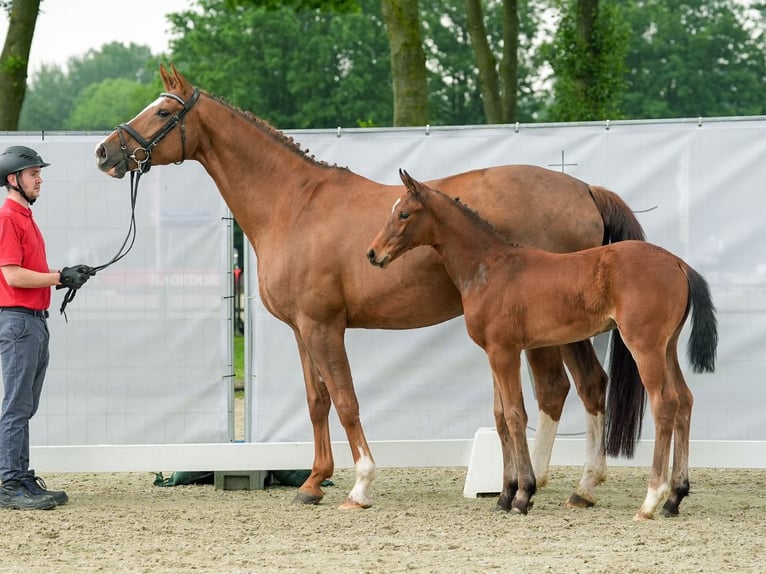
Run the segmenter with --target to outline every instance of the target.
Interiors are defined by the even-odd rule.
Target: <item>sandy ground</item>
[[[589,510],[570,510],[562,504],[579,477],[580,469],[559,467],[553,470],[551,484],[536,495],[534,507],[526,517],[494,512],[495,498],[466,499],[462,496],[465,468],[419,469],[379,469],[374,507],[363,511],[342,511],[337,508],[354,482],[351,470],[339,470],[321,505],[307,507],[290,505],[296,488],[279,486],[257,491],[218,491],[211,485],[164,488],[152,486],[152,473],[58,474],[46,477],[50,486],[66,489],[70,496],[69,504],[50,511],[3,511],[4,535],[0,539],[0,572],[58,573],[62,572],[151,573],[263,572],[374,573],[421,572],[598,573],[765,572],[764,539],[766,532],[766,472],[692,469],[692,496],[683,503],[681,517],[636,523],[631,520],[645,493],[646,469],[616,468],[600,491],[600,504]]]
[[[415,469],[379,469],[373,489],[374,507],[363,511],[342,511],[338,508],[353,484],[353,470],[339,469],[321,504],[307,507],[291,505],[296,488],[280,486],[254,491],[220,491],[209,485],[163,488],[153,486],[153,473],[85,474],[53,474],[45,476],[50,488],[67,490],[70,504],[48,511],[1,511],[4,527],[0,542],[0,573],[260,573],[264,572],[353,573],[607,573],[766,572],[766,471],[691,469],[692,495],[681,505],[681,517],[636,523],[631,519],[645,496],[648,468],[611,468],[608,481],[599,488],[600,500],[595,508],[574,511],[562,505],[580,478],[580,468],[554,467],[549,486],[539,491],[527,517],[494,512],[496,498],[463,498],[465,468]]]

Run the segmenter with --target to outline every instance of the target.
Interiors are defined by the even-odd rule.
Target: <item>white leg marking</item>
[[[536,479],[536,483],[538,487],[543,487],[547,485],[549,478],[548,474],[553,445],[559,423],[542,411],[538,411],[538,426],[535,436],[533,445],[532,464]]]
[[[636,517],[637,520],[653,518],[657,508],[666,498],[669,492],[669,485],[666,483],[655,489],[649,487],[646,498],[639,511]]]
[[[576,490],[577,494],[594,503],[596,499],[594,489],[606,479],[607,471],[606,464],[605,453],[602,447],[603,441],[603,436],[604,418],[603,414],[591,415],[586,412],[586,420],[587,424],[586,433],[586,458],[583,476]]]
[[[355,468],[356,481],[352,489],[349,494],[349,499],[364,507],[368,507],[372,505],[372,499],[370,493],[370,486],[375,476],[375,463],[368,457],[364,455],[360,449],[360,457],[356,463]]]

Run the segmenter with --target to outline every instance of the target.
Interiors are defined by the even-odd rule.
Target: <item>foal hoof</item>
[[[636,514],[633,519],[634,522],[641,522],[651,520],[653,520],[653,515],[646,514],[639,510]]]
[[[301,491],[298,491],[291,504],[296,505],[317,505],[322,499],[324,495],[316,495],[305,493]]]
[[[589,508],[594,506],[595,502],[584,497],[580,495],[576,493],[572,493],[566,503],[565,503],[567,507],[580,509],[585,508]]]
[[[677,517],[679,514],[679,510],[678,505],[674,503],[669,500],[667,500],[663,506],[662,511],[662,515],[665,517]]]

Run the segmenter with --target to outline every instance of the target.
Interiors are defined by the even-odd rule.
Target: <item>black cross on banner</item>
[[[572,166],[576,166],[579,164],[575,163],[565,163],[565,152],[563,149],[561,152],[561,162],[559,163],[548,164],[549,167],[561,167],[562,174],[563,173],[565,172],[565,167]]]

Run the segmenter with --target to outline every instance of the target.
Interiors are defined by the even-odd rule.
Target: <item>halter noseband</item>
[[[132,159],[138,166],[137,171],[141,174],[149,171],[151,164],[151,153],[153,148],[170,132],[180,123],[182,154],[181,160],[174,163],[179,164],[185,160],[185,128],[184,117],[199,99],[199,89],[195,88],[191,98],[186,102],[180,97],[175,94],[167,92],[160,93],[160,97],[168,97],[176,100],[184,107],[168,120],[166,124],[152,136],[147,141],[136,131],[126,123],[120,124],[116,129],[120,142],[121,149],[127,163]],[[125,131],[140,145],[129,155],[124,135]]]

